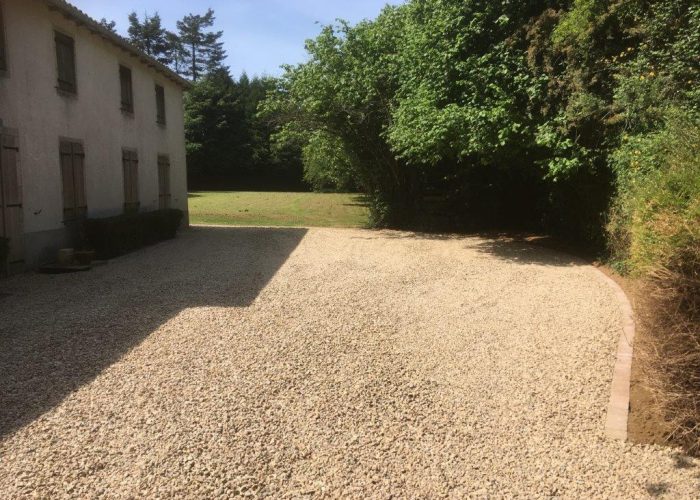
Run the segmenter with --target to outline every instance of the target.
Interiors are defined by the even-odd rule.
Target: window
[[[120,65],[119,68],[119,72],[121,92],[121,108],[123,112],[134,113],[133,91],[132,78],[132,73],[130,69]]]
[[[166,124],[165,99],[165,94],[164,89],[161,85],[156,85],[155,88],[156,99],[157,111],[157,123],[162,125]]]
[[[158,158],[159,193],[159,209],[166,209],[170,208],[171,195],[170,190],[170,163],[168,155],[159,155]]]
[[[68,221],[84,217],[87,212],[87,207],[85,191],[84,152],[83,145],[79,142],[64,140],[60,141],[60,163],[62,176],[63,192],[63,203],[64,221]]]
[[[72,93],[77,93],[76,71],[75,64],[75,48],[73,38],[55,31],[55,37],[58,73],[58,84],[57,88],[62,91]]]
[[[2,3],[0,3],[0,71],[6,71],[8,67],[7,63],[6,44],[5,40],[4,23],[3,14]]]
[[[138,155],[136,151],[124,149],[122,158],[123,164],[124,192],[124,211],[128,213],[137,212],[140,205],[139,201],[138,178]]]

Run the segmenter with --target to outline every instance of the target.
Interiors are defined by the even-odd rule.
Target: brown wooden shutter
[[[3,12],[3,7],[1,2],[0,5],[0,71],[7,70],[7,53],[5,37],[4,23]]]
[[[131,170],[131,152],[124,149],[122,158],[123,166],[123,171],[124,193],[124,201],[125,209],[127,208],[130,202],[131,196],[131,184],[130,180]]]
[[[72,143],[67,141],[61,141],[60,146],[60,161],[62,181],[64,216],[64,220],[70,220],[77,216],[75,198],[75,194],[73,160],[73,152]]]
[[[169,156],[163,155],[158,157],[159,192],[159,209],[165,209],[170,208],[171,197],[170,188],[170,167]]]
[[[155,87],[156,98],[157,112],[157,123],[164,125],[166,124],[165,96],[165,92],[163,87],[157,84]]]
[[[64,91],[74,93],[77,91],[75,62],[75,47],[73,38],[55,31],[55,39],[58,73],[58,88]]]
[[[84,150],[83,146],[80,142],[64,141],[60,141],[60,160],[62,183],[64,215],[64,221],[70,221],[76,218],[82,217],[87,214],[87,204],[85,183]]]
[[[123,150],[124,194],[124,207],[126,212],[138,211],[140,203],[139,201],[138,182],[138,153],[135,151]]]
[[[23,221],[22,190],[19,166],[19,142],[16,132],[3,128],[0,132],[0,145],[0,236],[10,239],[10,247],[9,264],[21,262],[23,257],[23,242],[24,238],[22,225]]]
[[[87,214],[87,203],[85,189],[84,148],[82,144],[78,143],[72,143],[72,150],[73,178],[74,204],[75,216],[82,217]]]
[[[133,96],[132,73],[130,69],[123,66],[119,67],[121,94],[121,106],[122,110],[131,113],[134,111],[133,100]]]

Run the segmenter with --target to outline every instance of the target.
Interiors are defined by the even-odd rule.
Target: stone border
[[[612,279],[596,267],[597,272],[604,278],[615,293],[621,308],[623,317],[622,331],[618,344],[617,356],[613,374],[610,400],[608,406],[605,430],[606,436],[612,439],[626,441],[628,433],[628,422],[630,399],[631,370],[633,357],[633,345],[636,330],[632,305],[622,288]]]

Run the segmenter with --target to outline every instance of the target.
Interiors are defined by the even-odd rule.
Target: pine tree
[[[163,64],[168,65],[172,63],[172,59],[171,55],[172,49],[167,34],[169,33],[162,26],[161,18],[157,12],[151,17],[147,14],[144,15],[144,21],[140,20],[136,12],[133,12],[128,16],[129,24],[128,32],[130,41],[145,53],[154,58]]]
[[[117,33],[116,26],[116,22],[114,21],[109,21],[105,18],[103,16],[99,22],[99,24],[108,30],[113,33]]]
[[[206,74],[214,72],[219,69],[228,69],[223,66],[223,62],[226,57],[226,53],[220,40],[223,35],[223,31],[206,31],[213,26],[215,19],[214,12],[211,8],[203,15],[189,14],[177,23],[179,38],[187,54],[187,65],[182,71],[184,75],[195,81]]]
[[[187,66],[187,52],[179,37],[176,33],[167,30],[166,34],[166,38],[168,45],[168,56],[170,60],[170,65],[173,70],[174,71],[179,74],[183,74],[184,70]]]

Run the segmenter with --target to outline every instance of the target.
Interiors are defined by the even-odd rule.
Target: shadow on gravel
[[[442,241],[469,239],[471,248],[499,259],[521,264],[533,264],[546,266],[567,267],[587,265],[593,258],[587,255],[571,255],[576,249],[565,248],[548,238],[538,237],[512,236],[507,233],[490,232],[486,233],[435,233],[404,231],[384,231],[380,230],[365,236],[353,236],[353,239],[363,239],[367,240],[384,239]],[[470,241],[477,241],[472,245]]]
[[[566,267],[587,265],[586,261],[578,257],[556,250],[525,241],[509,239],[483,239],[474,247],[478,251],[499,259],[520,264],[533,264],[545,266]]]
[[[68,395],[96,377],[159,327],[184,309],[196,307],[245,307],[250,305],[303,239],[308,230],[281,228],[200,228],[185,230],[177,239],[121,258],[87,273],[60,276],[26,275],[12,278],[0,284],[10,295],[0,301],[0,439],[28,424],[60,403]]]

